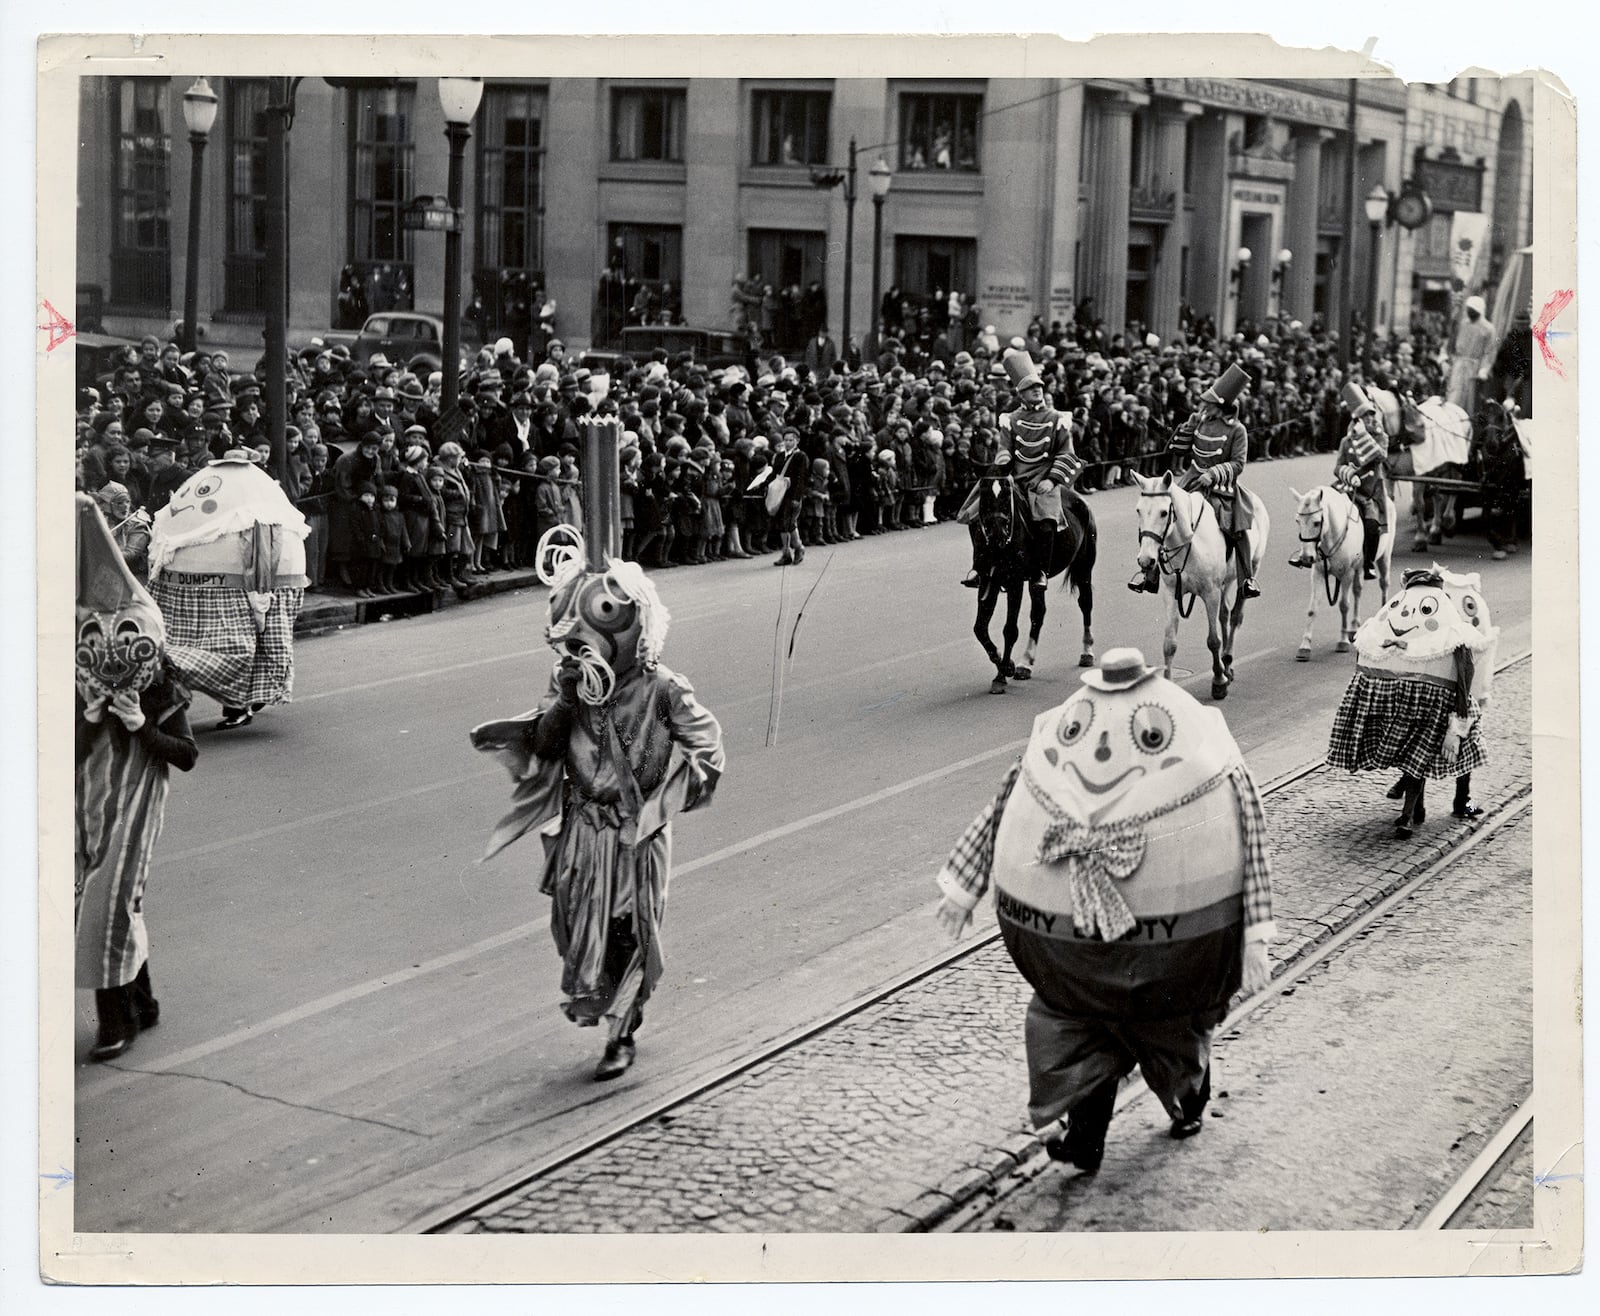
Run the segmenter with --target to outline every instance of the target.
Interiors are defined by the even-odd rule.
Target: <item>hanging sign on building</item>
[[[1419,154],[1415,161],[1414,178],[1416,183],[1430,198],[1435,208],[1442,210],[1478,211],[1482,209],[1483,168],[1479,165],[1447,160],[1428,160]]]
[[[1450,253],[1451,273],[1462,288],[1471,289],[1476,286],[1477,272],[1486,242],[1488,226],[1488,215],[1482,213],[1457,211],[1450,216]]]

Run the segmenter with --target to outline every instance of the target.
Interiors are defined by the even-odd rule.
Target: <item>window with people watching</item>
[[[612,160],[618,162],[683,162],[687,92],[681,89],[647,88],[618,88],[612,94]]]
[[[828,158],[831,94],[824,91],[758,90],[753,93],[752,114],[752,164],[764,166],[802,166],[826,163]]]
[[[908,170],[937,170],[975,172],[980,169],[979,130],[983,101],[981,94],[902,93],[900,97],[900,168]]]

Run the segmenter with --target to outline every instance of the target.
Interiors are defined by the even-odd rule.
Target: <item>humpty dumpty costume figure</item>
[[[1439,574],[1445,591],[1456,605],[1464,621],[1489,638],[1487,646],[1475,656],[1469,693],[1477,702],[1481,713],[1487,713],[1491,697],[1499,631],[1492,624],[1490,607],[1483,593],[1480,573],[1457,574],[1434,562],[1433,570]],[[1465,772],[1457,776],[1452,816],[1466,821],[1481,817],[1484,811],[1471,797],[1471,772]],[[1388,792],[1388,798],[1399,800],[1405,796],[1406,779],[1403,775]]]
[[[293,685],[293,634],[307,583],[304,542],[311,528],[279,485],[240,449],[204,466],[180,487],[154,519],[150,549],[150,591],[165,618],[168,657],[177,673],[193,688],[214,697],[223,705],[222,729],[247,725],[262,706],[288,701]]]
[[[1271,979],[1267,948],[1274,934],[1267,832],[1257,789],[1219,710],[1205,706],[1147,664],[1137,648],[1106,652],[1102,666],[1082,676],[1085,688],[1036,719],[1028,745],[995,796],[964,834],[939,875],[941,923],[958,937],[992,881],[1002,937],[1015,963],[1034,988],[1025,1027],[1032,1125],[1038,1129],[1068,1116],[1066,1135],[1045,1139],[1048,1154],[1088,1172],[1098,1170],[1120,1080],[1137,1065],[1168,1112],[1174,1139],[1197,1134],[1210,1092],[1210,1040],[1236,990],[1256,991]]]
[[[670,618],[638,564],[615,560],[591,569],[582,550],[568,551],[547,571],[547,545],[563,526],[541,541],[540,574],[551,586],[546,637],[558,656],[544,696],[536,709],[511,720],[484,723],[470,733],[475,748],[501,757],[516,780],[513,809],[496,828],[486,858],[534,829],[542,840],[541,892],[552,896],[551,931],[563,961],[563,1012],[579,1026],[607,1025],[608,1041],[593,1078],[602,1081],[621,1076],[635,1060],[635,1031],[663,968],[660,933],[670,869],[671,816],[709,804],[725,764],[719,723],[696,699],[690,683],[658,662]]]
[[[1480,738],[1481,695],[1488,695],[1498,630],[1489,623],[1487,606],[1475,577],[1454,577],[1448,587],[1439,568],[1408,571],[1401,592],[1357,630],[1358,667],[1345,692],[1330,737],[1328,763],[1354,772],[1398,768],[1403,776],[1393,797],[1405,800],[1395,833],[1405,839],[1425,818],[1424,785],[1427,778],[1463,778],[1487,761]],[[1468,818],[1470,782],[1458,786],[1456,814]]]

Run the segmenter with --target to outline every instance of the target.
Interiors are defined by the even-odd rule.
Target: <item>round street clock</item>
[[[1406,183],[1394,202],[1393,215],[1395,223],[1408,230],[1414,230],[1427,223],[1433,213],[1433,206],[1427,194],[1411,183]]]

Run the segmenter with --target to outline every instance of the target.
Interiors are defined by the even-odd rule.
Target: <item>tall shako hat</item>
[[[1376,405],[1368,395],[1355,383],[1345,383],[1341,390],[1341,403],[1350,410],[1352,417],[1358,417],[1366,412],[1376,410]]]
[[[1250,377],[1238,364],[1231,364],[1224,373],[1213,382],[1201,395],[1202,400],[1225,406],[1234,403],[1250,384]]]
[[[1018,392],[1031,385],[1042,385],[1042,380],[1029,354],[1025,351],[1009,351],[1004,357],[1002,363],[1014,389]]]

